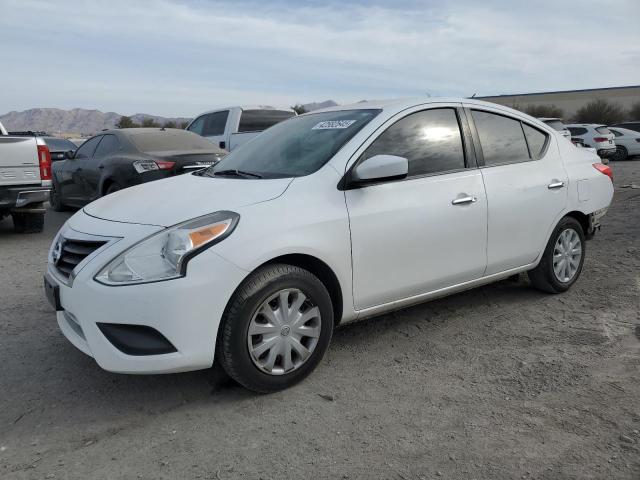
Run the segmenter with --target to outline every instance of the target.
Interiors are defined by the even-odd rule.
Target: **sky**
[[[240,104],[264,104],[282,106],[332,99],[340,103],[396,97],[488,95],[604,87],[640,84],[640,0],[580,1],[408,1],[318,1],[110,0],[96,1],[0,0],[0,113],[39,107],[85,108],[129,114],[139,113],[190,117],[207,109]]]

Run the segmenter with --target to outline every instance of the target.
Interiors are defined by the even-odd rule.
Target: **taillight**
[[[593,166],[595,169],[606,175],[612,180],[613,180],[613,174],[612,169],[608,166],[601,163],[594,163]]]
[[[607,142],[608,140],[608,138],[604,137],[596,137],[592,139],[594,140],[592,141],[597,142]]]
[[[175,164],[175,162],[167,161],[160,161],[156,160],[155,162],[160,170],[169,170],[173,168]]]
[[[40,173],[41,180],[52,180],[51,169],[51,157],[49,149],[46,145],[37,145]]]

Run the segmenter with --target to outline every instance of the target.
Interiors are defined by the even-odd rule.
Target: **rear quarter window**
[[[238,130],[239,133],[261,131],[266,129],[282,121],[292,117],[295,115],[293,111],[267,110],[243,110],[240,119]]]
[[[548,135],[537,129],[525,123],[522,124],[524,130],[531,156],[534,160],[542,158],[545,152],[548,140]]]

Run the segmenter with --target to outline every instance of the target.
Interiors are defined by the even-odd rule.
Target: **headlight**
[[[239,221],[239,215],[233,212],[221,211],[196,218],[161,231],[136,244],[112,260],[95,276],[95,280],[106,285],[122,285],[146,283],[177,278],[185,275],[187,261],[199,253],[230,235]]]

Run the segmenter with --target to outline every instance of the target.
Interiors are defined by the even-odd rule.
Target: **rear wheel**
[[[298,267],[282,264],[264,266],[252,274],[239,288],[230,301],[220,325],[216,350],[218,360],[228,374],[239,383],[251,390],[262,393],[266,393],[285,389],[302,380],[314,370],[326,352],[332,335],[333,325],[333,312],[331,300],[327,290],[320,280],[308,271]]]
[[[51,207],[54,211],[59,212],[64,211],[66,207],[62,202],[60,195],[59,189],[56,183],[53,181],[50,193],[50,197],[49,202]]]
[[[17,212],[11,214],[15,233],[38,233],[43,231],[44,223],[44,213]],[[42,207],[42,204],[34,204],[33,207],[38,208]]]
[[[110,184],[109,185],[105,191],[105,195],[108,195],[117,191],[121,190],[122,188],[118,183],[114,182]]]
[[[628,150],[623,146],[618,146],[617,145],[615,154],[611,157],[611,160],[618,161],[622,161],[627,159],[628,157]]]
[[[555,228],[549,240],[540,262],[536,268],[527,273],[533,286],[538,289],[550,293],[560,293],[568,290],[579,277],[583,266],[585,255],[585,236],[581,224],[575,219],[571,217],[564,217]]]

